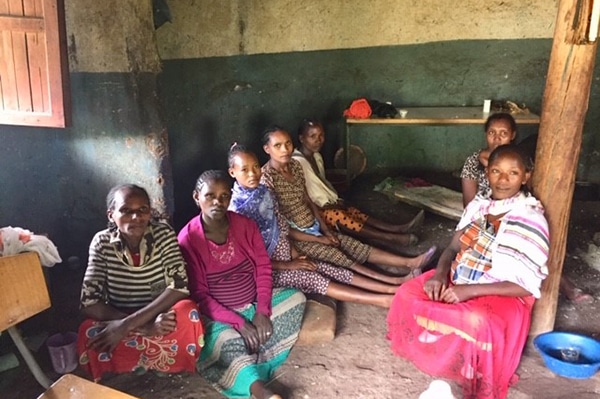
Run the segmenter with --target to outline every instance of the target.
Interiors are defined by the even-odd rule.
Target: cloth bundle
[[[381,118],[393,118],[399,113],[395,106],[388,102],[381,102],[377,100],[369,100],[365,98],[360,98],[353,101],[348,109],[344,111],[343,115],[348,118],[361,119],[366,119],[372,116],[372,115]]]
[[[372,113],[371,108],[367,99],[363,98],[360,98],[355,100],[351,103],[350,107],[344,111],[343,115],[348,118],[362,119],[366,119],[370,117]]]
[[[394,118],[398,114],[398,110],[396,108],[392,103],[388,102],[381,102],[377,100],[369,100],[369,105],[372,111],[372,114],[380,118]]]
[[[0,229],[0,256],[6,256],[26,252],[37,252],[40,258],[40,263],[44,266],[51,267],[58,263],[62,262],[57,249],[50,239],[42,235],[37,235],[28,230],[17,227],[8,226]]]

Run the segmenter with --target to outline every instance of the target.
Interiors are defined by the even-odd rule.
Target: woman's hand
[[[176,330],[176,321],[175,312],[172,310],[164,313],[160,313],[152,323],[146,327],[143,327],[136,330],[139,333],[145,336],[164,336]]]
[[[326,241],[322,242],[328,245],[336,247],[339,247],[340,243],[339,239],[332,233],[328,230],[330,229],[326,229],[324,230],[323,231],[323,237],[324,237]]]
[[[342,209],[342,210],[346,209],[346,206],[343,199],[339,198],[336,202],[331,202],[326,204],[321,207],[322,210],[337,209]]]
[[[273,330],[272,322],[269,317],[263,314],[256,313],[253,319],[253,324],[257,331],[261,345],[265,344],[270,338],[272,334]]]
[[[246,346],[250,354],[257,352],[260,345],[260,341],[258,332],[256,327],[250,322],[246,320],[244,324],[238,331],[242,337]]]
[[[436,273],[434,276],[425,282],[423,288],[430,300],[435,301],[441,301],[443,294],[447,289],[447,278],[441,276]]]
[[[317,265],[313,261],[309,259],[305,256],[300,256],[286,263],[286,270],[301,270],[314,271],[317,269]]]
[[[169,312],[159,314],[155,320],[154,325],[156,331],[156,335],[160,335],[164,336],[176,330],[177,325],[175,311],[173,310],[167,311]]]
[[[441,301],[453,304],[463,302],[468,300],[474,297],[474,287],[469,285],[453,285],[455,286],[448,287],[443,293],[441,297]]]
[[[121,340],[127,336],[129,332],[123,320],[114,320],[102,323],[104,327],[101,331],[89,340],[87,346],[95,351],[111,353],[117,346]]]

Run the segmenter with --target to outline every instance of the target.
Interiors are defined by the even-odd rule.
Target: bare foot
[[[433,245],[435,246],[430,247],[427,251],[420,255],[412,259],[411,260],[407,266],[412,269],[422,268],[423,267],[427,265],[435,254],[437,250],[437,246]]]
[[[566,296],[569,300],[577,304],[588,304],[594,301],[594,297],[591,295],[586,293],[581,289],[575,286],[575,284],[566,276],[562,274],[560,281],[560,292]]]
[[[416,268],[411,270],[406,276],[395,278],[394,283],[395,285],[400,286],[400,285],[417,277],[422,274],[422,269],[418,267]],[[396,288],[393,292],[397,291],[397,286]]]
[[[398,232],[403,233],[408,233],[414,231],[414,230],[422,225],[424,220],[425,212],[424,210],[420,210],[414,218],[409,222],[405,224],[400,226],[400,228]]]
[[[403,233],[399,234],[388,234],[389,238],[390,237],[394,244],[401,246],[412,246],[417,244],[419,240],[417,236],[413,234],[408,234]]]
[[[380,303],[376,304],[379,306],[386,308],[390,308],[394,297],[394,295],[385,295],[387,296],[382,296]]]
[[[572,291],[571,295],[568,299],[577,304],[589,304],[595,301],[593,296],[589,294],[584,292],[579,288],[574,288]]]
[[[281,395],[276,394],[266,387],[264,382],[260,380],[256,380],[250,387],[251,394],[253,399],[282,399]]]

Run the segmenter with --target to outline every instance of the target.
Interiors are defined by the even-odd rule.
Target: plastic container
[[[75,370],[78,364],[76,344],[77,342],[77,334],[74,332],[69,332],[65,333],[61,333],[55,334],[48,338],[47,342],[46,342],[53,368],[56,373],[63,374],[69,373]]]
[[[576,379],[586,379],[592,377],[600,368],[600,342],[590,337],[579,334],[567,332],[548,332],[537,336],[533,342],[534,346],[540,353],[547,367],[556,374],[564,377]],[[573,351],[578,351],[578,356],[565,356],[565,348],[570,354]]]

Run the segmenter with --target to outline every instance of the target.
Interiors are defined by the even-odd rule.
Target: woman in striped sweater
[[[463,214],[451,243],[441,255],[436,269],[404,284],[397,291],[388,315],[388,334],[393,352],[410,360],[423,371],[434,376],[456,380],[462,385],[464,398],[481,399],[501,399],[506,397],[509,385],[517,380],[516,371],[529,329],[531,312],[535,299],[539,298],[541,282],[546,276],[549,245],[548,227],[542,205],[527,191],[526,183],[530,176],[531,163],[519,147],[509,144],[497,148],[490,154],[487,170],[491,191],[490,198],[478,195],[469,203]]]
[[[79,362],[97,382],[106,373],[144,372],[149,369],[160,373],[193,372],[203,344],[203,329],[196,304],[189,299],[188,282],[184,262],[174,231],[167,224],[151,221],[150,199],[145,189],[135,185],[128,184],[114,187],[107,196],[107,214],[110,227],[97,233],[90,244],[88,264],[82,285],[81,298],[82,313],[87,318],[80,327],[78,341]]]

